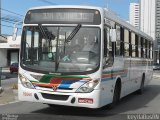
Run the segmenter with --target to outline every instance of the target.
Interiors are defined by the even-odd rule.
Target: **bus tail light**
[[[25,77],[23,75],[19,74],[19,78],[23,86],[27,88],[34,89],[34,87],[30,81]]]
[[[88,93],[92,92],[97,85],[98,85],[99,81],[100,80],[93,80],[91,81],[90,81],[82,85],[76,92],[79,93]]]

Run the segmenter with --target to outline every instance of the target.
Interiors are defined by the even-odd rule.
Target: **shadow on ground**
[[[122,99],[121,100],[119,104],[113,109],[110,110],[106,108],[107,109],[90,109],[84,108],[68,107],[60,106],[52,108],[50,107],[46,107],[46,108],[31,112],[34,113],[40,114],[53,115],[71,116],[92,117],[100,117],[111,116],[119,114],[124,114],[128,112],[129,111],[136,111],[138,109],[147,107],[147,104],[160,94],[160,85],[148,85],[145,89],[144,94],[140,95],[138,95],[134,93],[127,96]]]

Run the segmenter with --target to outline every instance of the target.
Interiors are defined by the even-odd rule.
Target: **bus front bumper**
[[[18,97],[20,101],[24,101],[37,102],[48,104],[60,105],[69,106],[81,107],[92,108],[97,108],[101,107],[100,104],[99,98],[100,94],[100,90],[95,90],[90,93],[65,93],[55,92],[45,91],[34,89],[29,89],[24,87],[20,84],[18,84],[19,89],[18,92]]]

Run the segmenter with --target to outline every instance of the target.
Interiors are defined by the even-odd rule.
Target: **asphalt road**
[[[3,72],[3,75],[7,77],[5,78],[7,79],[1,80],[1,85],[4,89],[10,87],[12,85],[17,83],[18,81],[17,77],[17,73],[10,74],[10,72],[6,71],[8,72]]]
[[[123,98],[120,102],[115,108],[110,110],[106,108],[107,109],[95,109],[97,110],[83,108],[63,107],[61,107],[51,108],[44,104],[39,103],[19,102],[14,103],[6,105],[0,106],[0,114],[2,114],[2,116],[0,116],[0,120],[1,118],[5,118],[7,113],[10,115],[15,115],[13,116],[8,116],[11,117],[18,117],[18,120],[39,120],[43,119],[50,120],[48,119],[61,120],[129,120],[128,115],[133,114],[154,114],[159,113],[160,115],[160,77],[158,76],[159,72],[157,72],[153,79],[150,83],[145,89],[144,94],[140,95],[138,95],[134,93]],[[159,118],[160,120],[160,116],[159,114]]]

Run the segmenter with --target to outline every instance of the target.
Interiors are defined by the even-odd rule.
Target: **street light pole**
[[[1,6],[2,2],[1,4],[2,0],[0,0],[0,36],[2,33],[2,29],[1,31],[2,28],[1,19],[2,15],[1,17],[2,12],[1,14],[2,10],[1,12]],[[3,87],[2,89],[1,83],[2,71],[2,67],[0,67],[0,95],[3,91]]]
[[[16,26],[20,23],[22,23],[22,21],[17,21],[19,22],[14,23],[13,30],[12,40],[15,41],[17,36],[18,28]]]

